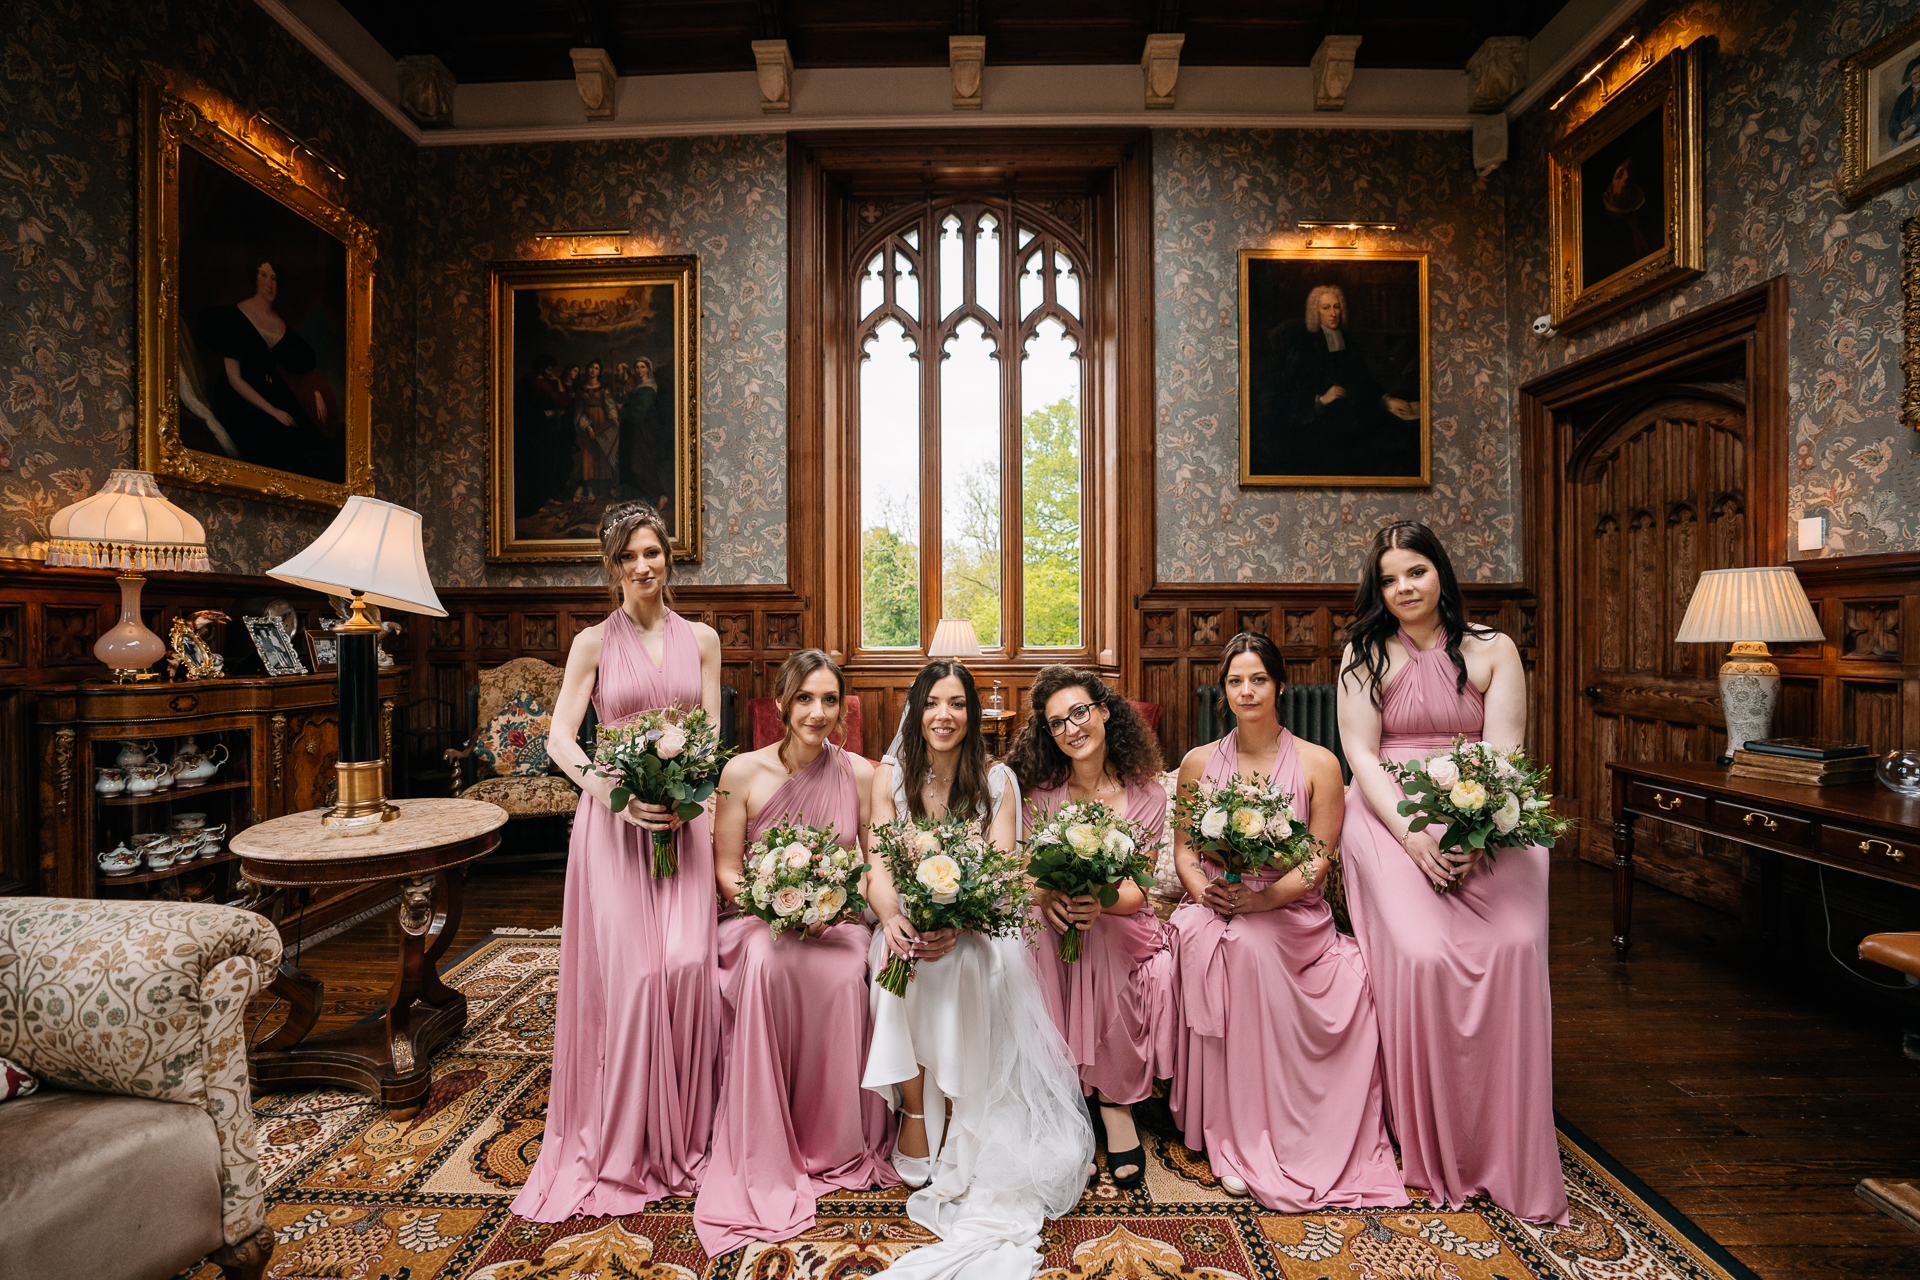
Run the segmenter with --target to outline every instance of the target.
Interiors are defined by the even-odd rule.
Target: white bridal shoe
[[[1250,1193],[1248,1185],[1241,1179],[1232,1175],[1222,1175],[1218,1179],[1221,1187],[1228,1195],[1238,1198],[1247,1197]]]
[[[926,1101],[933,1103],[926,1108],[933,1113],[939,1124],[927,1121],[927,1117],[918,1113],[900,1112],[902,1119],[911,1118],[924,1120],[929,1155],[914,1157],[899,1151],[898,1135],[890,1161],[905,1185],[913,1189],[924,1187],[932,1180],[935,1162],[942,1143],[947,1116],[944,1097],[936,1095]]]

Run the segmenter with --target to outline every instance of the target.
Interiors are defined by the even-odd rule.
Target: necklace
[[[951,775],[943,778],[936,774],[932,768],[928,768],[925,773],[923,785],[930,786],[937,782],[944,783],[950,783],[952,779]]]

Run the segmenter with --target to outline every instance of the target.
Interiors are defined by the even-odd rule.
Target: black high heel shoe
[[[1131,1166],[1134,1171],[1123,1177],[1114,1173],[1113,1181],[1116,1188],[1125,1191],[1135,1190],[1143,1185],[1146,1169],[1144,1141],[1138,1138],[1138,1127],[1136,1121],[1136,1146],[1127,1151],[1114,1151],[1108,1138],[1104,1117],[1099,1117],[1102,1142],[1108,1147],[1107,1166],[1110,1173],[1119,1168]],[[1125,1104],[1101,1104],[1120,1107]]]

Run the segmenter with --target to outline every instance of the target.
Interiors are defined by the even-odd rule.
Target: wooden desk
[[[1920,887],[1920,798],[1907,798],[1874,783],[1824,787],[1799,786],[1732,776],[1727,768],[1708,763],[1685,762],[1615,763],[1607,765],[1612,772],[1615,864],[1613,942],[1617,958],[1624,958],[1631,944],[1634,823],[1643,816],[1780,854],[1892,882]]]

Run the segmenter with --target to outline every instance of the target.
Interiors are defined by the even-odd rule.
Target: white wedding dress
[[[896,1261],[887,1273],[902,1280],[1030,1280],[1042,1262],[1039,1247],[1044,1221],[1068,1213],[1079,1201],[1095,1146],[1074,1062],[1044,1003],[1020,938],[990,938],[963,931],[953,952],[937,961],[920,961],[904,998],[872,983],[873,1033],[863,1084],[900,1109],[899,1085],[927,1067],[923,1099],[930,1146],[937,1154],[932,1181],[908,1199],[908,1218],[940,1237],[940,1243],[922,1247]],[[989,778],[993,808],[1020,801],[1018,786],[1007,767],[995,764]],[[870,957],[875,974],[887,958],[884,932],[876,929]],[[895,812],[907,813],[904,784],[895,768]],[[942,1135],[942,1122],[950,1099],[953,1113]]]

